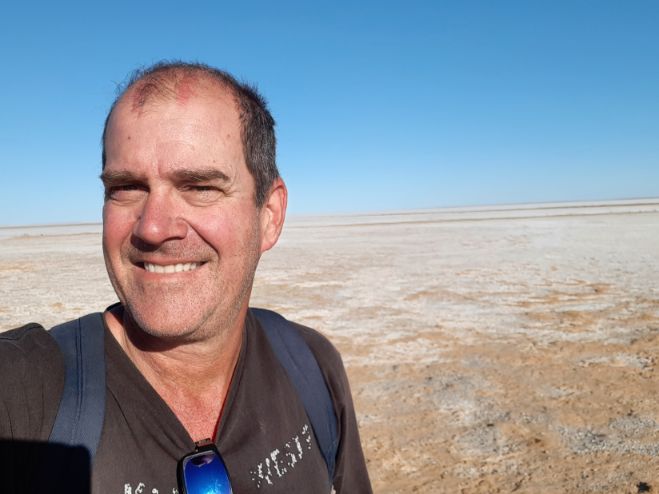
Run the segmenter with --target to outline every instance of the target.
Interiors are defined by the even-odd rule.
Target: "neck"
[[[105,313],[105,317],[108,327],[127,355],[146,379],[172,410],[194,441],[213,436],[228,392],[241,347],[245,314],[241,313],[235,326],[218,332],[210,338],[188,342],[164,342],[146,334],[133,324],[121,307]]]

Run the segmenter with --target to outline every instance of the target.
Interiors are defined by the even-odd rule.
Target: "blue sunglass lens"
[[[231,494],[232,491],[225,465],[219,455],[213,451],[203,451],[198,453],[194,453],[186,457],[183,461],[182,467],[183,473],[183,481],[185,485],[185,490],[187,494]]]

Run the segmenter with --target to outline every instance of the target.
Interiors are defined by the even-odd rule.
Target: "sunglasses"
[[[233,494],[228,474],[224,463],[212,440],[206,439],[195,444],[195,450],[182,458],[177,464],[177,477],[180,494]]]

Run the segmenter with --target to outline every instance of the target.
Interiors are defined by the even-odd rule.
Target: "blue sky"
[[[278,127],[278,163],[290,190],[290,214],[352,212],[505,203],[659,197],[659,3],[652,1],[400,1],[324,2],[122,1],[108,2],[15,2],[0,9],[0,43],[3,65],[0,80],[0,225],[99,221],[102,204],[99,143],[103,120],[118,85],[134,68],[163,59],[198,60],[223,68],[257,85],[268,100]]]

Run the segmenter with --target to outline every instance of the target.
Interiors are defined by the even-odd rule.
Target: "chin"
[[[132,324],[139,332],[164,341],[175,341],[195,339],[200,337],[199,332],[205,318],[200,314],[191,313],[190,309],[177,308],[170,305],[166,307],[143,307],[138,304],[130,304],[126,304]]]

